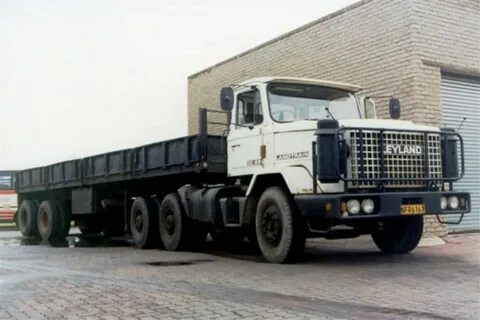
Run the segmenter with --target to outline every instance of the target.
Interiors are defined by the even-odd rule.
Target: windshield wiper
[[[325,107],[325,111],[330,115],[333,120],[336,120],[332,113],[330,111],[328,107]]]

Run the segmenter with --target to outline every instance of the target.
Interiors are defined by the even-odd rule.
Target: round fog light
[[[459,205],[458,197],[456,196],[452,196],[448,198],[448,207],[451,209],[457,209]]]
[[[444,210],[447,208],[447,198],[443,196],[441,198],[441,209]]]
[[[347,211],[351,214],[355,215],[359,213],[360,211],[360,203],[358,200],[352,199],[347,201]]]
[[[374,210],[374,201],[371,199],[364,199],[363,201],[362,199],[361,206],[362,210],[364,213],[371,214]]]

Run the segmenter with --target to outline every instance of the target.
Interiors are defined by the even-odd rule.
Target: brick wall
[[[267,43],[195,75],[189,76],[188,93],[189,133],[197,131],[198,106],[218,108],[218,94],[221,87],[253,77],[266,75],[307,77],[362,84],[372,95],[390,95],[395,93],[405,105],[409,97],[409,84],[415,71],[412,67],[413,54],[409,26],[408,4],[404,1],[364,1],[347,8],[347,12],[334,14]],[[385,116],[386,108],[382,108],[380,115]]]
[[[480,74],[480,38],[479,21],[480,5],[478,0],[365,0],[295,30],[189,77],[188,82],[188,99],[189,133],[195,133],[198,129],[198,107],[218,108],[219,89],[223,86],[233,84],[249,78],[268,75],[305,77],[347,82],[362,85],[370,96],[397,96],[402,104],[402,119],[433,125],[441,125],[440,79],[442,70],[471,74]],[[447,230],[429,218],[425,229],[427,233],[444,234]],[[387,117],[386,100],[376,99],[379,117]],[[210,127],[210,131],[219,131],[218,127]]]

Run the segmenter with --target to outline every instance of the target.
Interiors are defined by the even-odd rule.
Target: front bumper
[[[401,216],[401,205],[418,204],[424,205],[425,209],[425,215],[448,214],[462,214],[470,212],[470,194],[463,192],[434,192],[426,191],[424,192],[394,192],[372,193],[346,194],[319,194],[299,195],[293,196],[301,214],[307,218],[319,218],[349,220],[354,219],[379,218]],[[349,214],[345,209],[345,203],[351,199],[356,199],[360,201],[363,199],[372,199],[375,204],[375,210],[370,214],[360,213],[355,215]],[[441,210],[441,196],[449,197],[454,196],[464,199],[463,203],[464,205],[454,210]]]

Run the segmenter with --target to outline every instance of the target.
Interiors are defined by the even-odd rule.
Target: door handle
[[[234,149],[241,146],[240,144],[235,144],[230,146],[232,147],[230,148]]]

